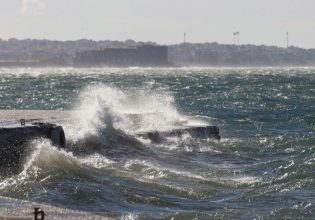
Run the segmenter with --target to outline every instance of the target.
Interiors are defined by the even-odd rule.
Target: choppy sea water
[[[224,68],[220,69],[202,68],[115,68],[77,69],[67,68],[25,69],[0,69],[0,109],[85,110],[73,120],[63,121],[69,149],[63,150],[54,147],[48,140],[34,140],[31,144],[34,150],[25,163],[23,173],[10,177],[0,177],[0,196],[41,203],[57,207],[89,212],[106,217],[121,219],[315,219],[315,68]],[[134,136],[139,131],[169,129],[181,123],[219,125],[222,138],[220,142],[211,139],[203,140],[189,136],[167,138],[158,144]],[[126,114],[138,114],[137,122],[128,118]]]

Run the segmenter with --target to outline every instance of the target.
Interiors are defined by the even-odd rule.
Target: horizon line
[[[308,48],[291,45],[289,47],[283,46],[274,45],[262,44],[255,44],[247,43],[249,44],[242,43],[244,44],[226,43],[220,43],[216,41],[212,42],[207,41],[203,42],[188,42],[168,43],[163,43],[149,40],[145,41],[139,41],[132,39],[121,40],[105,39],[100,40],[100,39],[83,38],[73,39],[69,39],[61,40],[45,38],[20,38],[13,37],[9,38],[0,38],[0,42],[2,41],[17,40],[21,41],[26,40],[35,40],[63,42],[73,42],[83,40],[98,42],[107,41],[112,41],[125,42],[129,40],[131,41],[135,41],[137,43],[152,43],[160,45],[171,46],[175,45],[188,44],[216,44],[221,45],[240,46],[257,46],[274,47],[286,49],[289,48],[297,48],[306,50],[310,50],[315,49],[315,48]]]

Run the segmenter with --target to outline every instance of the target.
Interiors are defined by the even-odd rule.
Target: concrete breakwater
[[[13,174],[19,172],[23,169],[23,165],[26,161],[27,156],[30,155],[33,150],[29,143],[34,139],[41,138],[50,139],[54,145],[64,148],[66,144],[65,134],[62,126],[58,126],[54,124],[36,122],[31,124],[26,124],[24,118],[21,122],[21,125],[13,125],[4,127],[0,127],[0,175],[5,176]]]
[[[22,170],[25,159],[32,151],[29,142],[35,139],[42,138],[51,140],[52,144],[62,148],[67,149],[66,142],[66,135],[61,124],[67,120],[76,120],[71,118],[75,111],[56,111],[34,110],[0,110],[0,175],[10,175],[18,172]],[[185,134],[188,134],[193,137],[203,139],[212,138],[220,141],[219,127],[215,126],[203,125],[205,126],[188,126],[183,124],[180,128],[178,126],[168,130],[151,130],[135,133],[135,138],[139,138],[147,139],[153,142],[162,142],[168,137],[179,137]],[[135,118],[139,118],[139,116],[135,117],[132,113],[129,117]]]
[[[194,137],[202,139],[213,138],[219,141],[221,138],[219,132],[219,128],[216,126],[193,126],[195,127],[190,127],[178,128],[167,131],[152,131],[140,133],[136,134],[139,136],[146,139],[150,139],[153,142],[161,142],[166,137],[179,137],[187,133]]]
[[[46,110],[0,110],[0,127],[2,127],[6,125],[14,124],[15,123],[19,123],[20,119],[24,119],[27,121],[25,122],[37,121],[54,122],[59,121],[66,118],[69,118],[71,114],[72,114],[76,111],[66,111]]]
[[[67,117],[68,113],[67,111],[57,111],[35,110],[0,110],[0,176],[8,176],[22,171],[27,158],[31,154],[33,150],[30,142],[35,139],[41,138],[48,139],[55,145],[59,147],[65,147],[66,143],[65,134],[62,126],[56,124],[63,117]],[[48,123],[41,123],[46,122]]]

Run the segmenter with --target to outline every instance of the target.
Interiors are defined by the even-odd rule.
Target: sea
[[[89,219],[180,219],[315,219],[315,68],[310,67],[256,68],[214,68],[192,67],[170,68],[0,68],[0,109],[45,110],[74,111],[73,115],[60,122],[66,133],[67,149],[60,149],[47,140],[41,139],[33,140],[29,145],[33,150],[25,160],[23,171],[12,176],[0,177],[0,216],[32,203],[55,208],[55,212],[48,213],[47,218],[75,218],[83,213]],[[141,132],[170,130],[183,124],[198,126],[216,125],[220,128],[221,140],[198,138],[188,133],[177,137],[165,137],[158,143],[136,135]]]

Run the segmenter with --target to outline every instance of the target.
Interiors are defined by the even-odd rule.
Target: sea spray
[[[175,107],[173,98],[167,93],[158,93],[154,91],[146,91],[141,89],[129,91],[123,91],[119,89],[100,84],[102,85],[90,86],[83,90],[79,97],[79,102],[74,109],[77,115],[73,115],[73,119],[70,124],[65,125],[68,135],[68,139],[73,140],[89,136],[95,136],[103,130],[113,128],[120,130],[128,134],[134,134],[138,132],[145,131],[168,130],[188,122],[188,117],[179,113]]]

